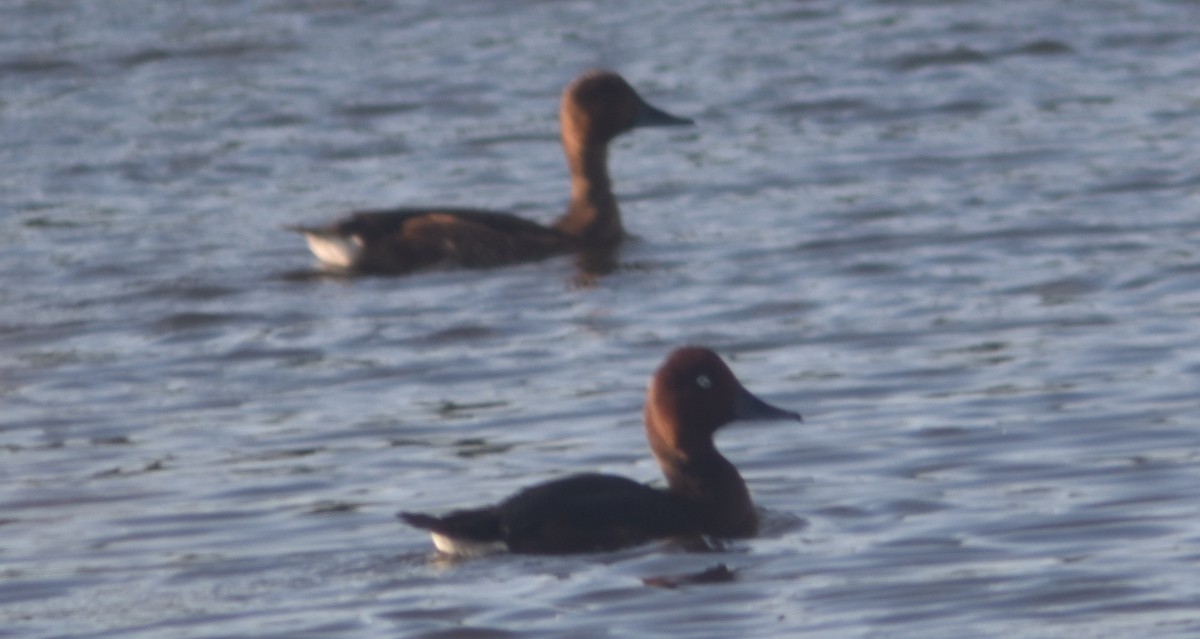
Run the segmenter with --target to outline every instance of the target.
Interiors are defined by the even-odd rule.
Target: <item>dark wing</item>
[[[697,519],[687,503],[668,492],[655,489],[623,477],[597,474],[582,474],[534,486],[514,496],[497,507],[503,536],[513,552],[562,553],[604,551],[636,545],[657,539],[697,534],[699,530]]]
[[[560,234],[555,230],[527,219],[503,212],[461,208],[398,208],[394,209],[359,211],[350,213],[332,226],[343,234],[358,234],[368,236],[381,236],[391,234],[400,230],[411,221],[428,216],[436,216],[442,218],[452,218],[496,232],[505,233]]]

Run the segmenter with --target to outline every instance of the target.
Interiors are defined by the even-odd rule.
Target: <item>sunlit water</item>
[[[22,0],[0,6],[0,637],[1196,637],[1200,627],[1200,5],[1187,1],[769,2],[190,2]],[[719,443],[745,475],[769,523],[764,535],[717,553],[689,554],[658,546],[570,559],[503,556],[454,564],[434,560],[428,537],[394,520],[399,508],[436,511],[497,500],[523,485],[587,469],[656,480],[639,424],[644,383],[664,354],[684,342],[716,347],[753,391],[806,416],[804,425],[750,424],[727,430]],[[567,196],[555,115],[561,85],[593,65],[619,69],[652,103],[699,122],[693,130],[642,130],[618,141],[610,158],[627,225],[635,235],[614,274],[581,284],[568,258],[498,270],[356,280],[295,278],[313,265],[301,239],[279,229],[358,207],[429,203],[497,207],[548,221]],[[699,572],[722,563],[735,573],[733,582],[653,589],[642,579]]]

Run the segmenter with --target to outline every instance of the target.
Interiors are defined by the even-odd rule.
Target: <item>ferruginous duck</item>
[[[585,73],[568,85],[562,94],[560,114],[561,134],[572,185],[567,210],[550,227],[504,212],[458,208],[405,208],[353,212],[330,225],[321,227],[294,226],[289,229],[303,233],[312,252],[324,266],[344,272],[371,274],[402,274],[430,267],[485,268],[538,260],[565,253],[612,254],[625,236],[607,165],[608,144],[617,136],[638,127],[691,125],[691,120],[674,116],[647,103],[620,75],[610,71],[596,70]]]
[[[759,530],[758,516],[745,483],[733,464],[717,451],[712,437],[721,427],[738,420],[801,420],[800,414],[770,405],[746,390],[718,354],[703,347],[685,347],[672,352],[651,379],[644,411],[645,428],[651,449],[667,480],[667,489],[654,488],[625,477],[591,473],[574,475],[526,488],[496,505],[455,511],[441,516],[405,512],[398,515],[412,526],[430,531],[436,548],[449,555],[474,556],[505,550],[516,553],[557,554],[609,551],[658,539],[708,537],[720,539],[753,537]]]

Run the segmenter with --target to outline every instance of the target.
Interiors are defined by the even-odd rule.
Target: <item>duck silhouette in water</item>
[[[567,86],[562,95],[560,114],[562,141],[572,182],[568,210],[549,227],[503,212],[456,208],[408,208],[354,212],[326,227],[288,227],[303,234],[313,254],[326,266],[345,272],[372,274],[402,274],[429,267],[450,266],[485,268],[538,260],[555,255],[573,253],[602,262],[605,255],[611,256],[625,235],[608,171],[607,152],[609,143],[620,134],[638,127],[690,125],[693,121],[668,114],[645,102],[621,76],[613,72],[598,70],[585,73]]]
[[[706,348],[686,347],[672,352],[651,379],[644,411],[645,428],[652,451],[667,480],[667,490],[656,489],[625,477],[601,474],[578,474],[530,487],[496,505],[457,511],[441,516],[403,512],[398,516],[414,527],[430,530],[436,548],[449,555],[472,556],[506,550],[519,553],[554,554],[608,551],[665,538],[742,538],[757,535],[758,517],[744,481],[732,463],[716,450],[713,439],[718,428],[737,420],[802,420],[799,414],[769,405],[746,390],[719,356]]]

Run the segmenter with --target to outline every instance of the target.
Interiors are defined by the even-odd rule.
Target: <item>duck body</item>
[[[449,555],[471,556],[501,550],[519,553],[555,554],[608,551],[641,544],[655,539],[688,535],[697,525],[690,505],[666,491],[658,490],[621,476],[601,474],[579,474],[548,482],[525,489],[495,506],[457,511],[441,517],[402,512],[401,517],[411,525],[431,530],[436,548]]]
[[[800,420],[799,414],[769,405],[745,389],[715,352],[691,346],[674,351],[652,378],[645,411],[647,436],[669,486],[663,491],[621,476],[601,474],[574,475],[530,487],[493,506],[455,511],[443,516],[400,512],[400,517],[410,525],[431,531],[436,548],[448,554],[470,556],[501,550],[519,553],[554,554],[607,551],[637,545],[657,539],[702,537],[729,538],[753,537],[758,531],[758,517],[747,488],[735,467],[716,450],[712,435],[723,425],[739,419]]]
[[[289,228],[304,235],[311,251],[324,266],[344,271],[375,274],[402,274],[430,267],[486,268],[544,259],[554,255],[615,250],[625,234],[607,170],[607,148],[612,139],[632,128],[692,124],[689,120],[670,115],[645,102],[623,78],[610,71],[591,71],[580,76],[564,90],[560,111],[562,141],[571,177],[571,198],[565,213],[549,227],[505,212],[458,208],[407,208],[355,212],[325,227],[294,226]]]
[[[486,268],[527,261],[533,261],[571,252],[576,246],[575,239],[560,231],[514,215],[483,210],[451,208],[437,209],[401,208],[388,210],[354,212],[328,227],[302,229],[309,247],[323,264],[342,270],[379,274],[399,274],[441,266],[455,266],[467,268]]]

